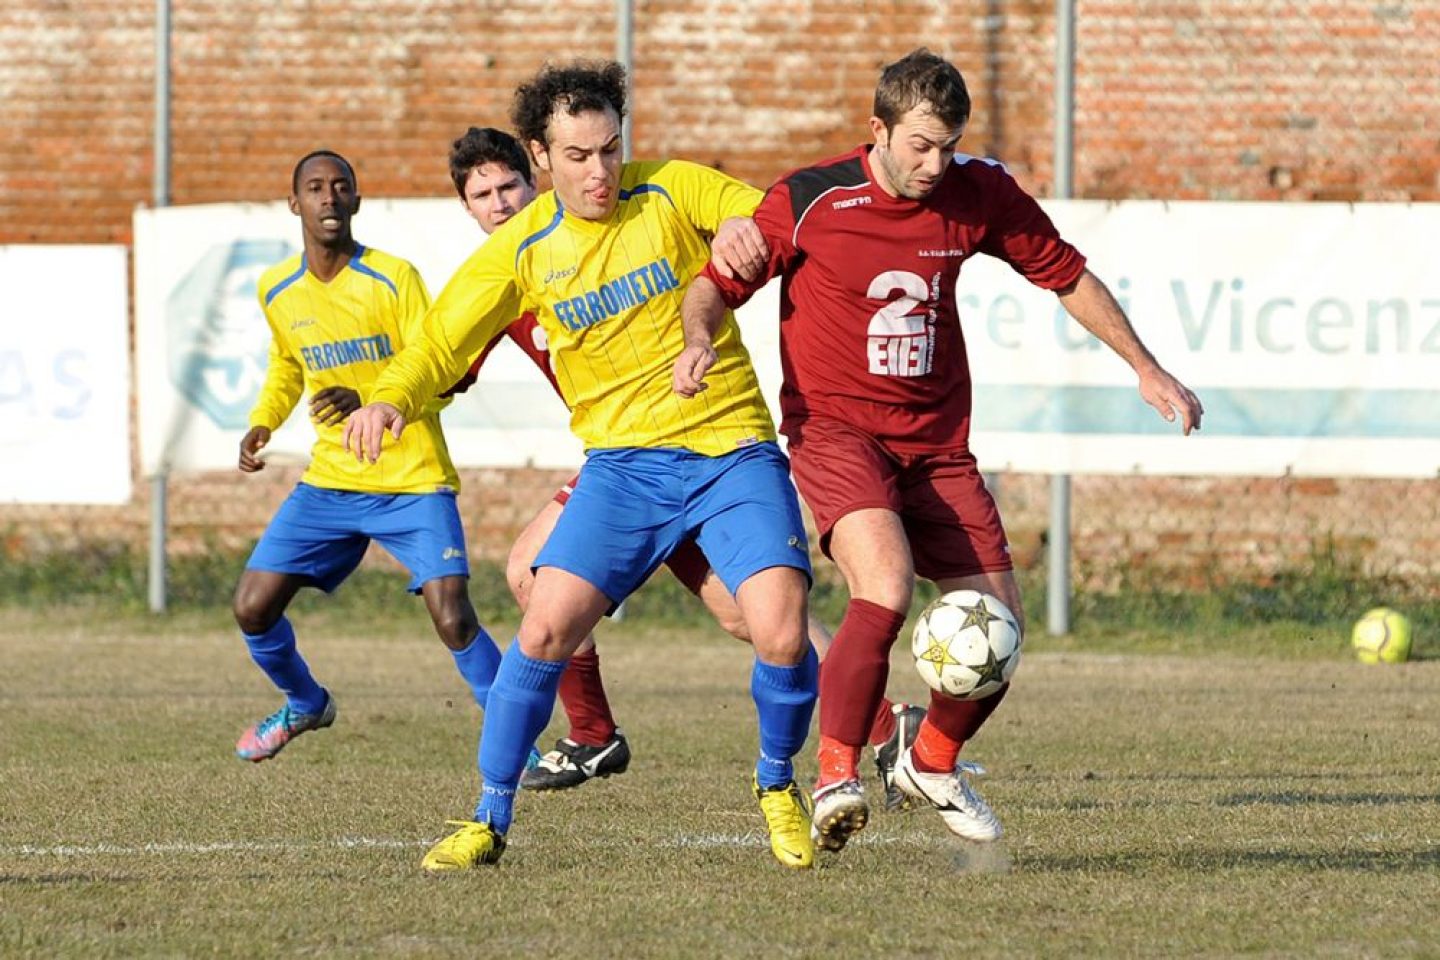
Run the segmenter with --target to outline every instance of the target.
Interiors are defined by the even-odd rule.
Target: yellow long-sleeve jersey
[[[327,284],[308,271],[302,255],[296,255],[264,272],[256,288],[272,336],[266,380],[250,417],[250,425],[276,429],[285,422],[304,393],[313,394],[333,385],[356,389],[364,403],[370,401],[375,384],[399,352],[418,335],[430,303],[422,278],[409,262],[359,244],[349,263]],[[432,390],[413,422],[378,464],[360,464],[341,444],[343,425],[315,425],[317,438],[303,482],[323,488],[370,493],[429,493],[460,488],[441,428],[438,411],[449,401],[437,400]]]
[[[495,232],[455,273],[427,315],[419,338],[396,358],[378,382],[370,399],[394,404],[409,420],[426,400],[465,372],[470,359],[519,314],[532,311],[547,335],[558,385],[572,413],[571,427],[587,449],[630,447],[678,447],[711,456],[775,436],[773,424],[733,315],[728,314],[713,341],[719,360],[706,377],[710,388],[689,400],[672,392],[672,367],[685,345],[679,309],[688,283],[710,258],[708,240],[724,219],[752,214],[762,194],[754,188],[709,168],[681,161],[627,163],[622,169],[617,208],[606,221],[588,221],[566,211],[552,191],[542,195]]]

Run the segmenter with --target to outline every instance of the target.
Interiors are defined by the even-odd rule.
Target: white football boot
[[[816,789],[813,794],[812,836],[816,846],[831,853],[842,850],[852,835],[864,829],[868,821],[869,808],[864,796],[863,789],[858,780],[851,779],[836,782]]]
[[[985,769],[978,764],[966,761],[958,761],[952,773],[926,773],[915,769],[911,750],[907,749],[901,755],[894,770],[893,781],[903,792],[934,807],[940,814],[947,828],[956,835],[975,842],[991,842],[1000,838],[1002,830],[999,820],[986,802],[981,798],[967,779],[967,775],[984,775]]]

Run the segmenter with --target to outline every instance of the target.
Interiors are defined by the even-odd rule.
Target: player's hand
[[[372,403],[362,407],[347,420],[342,436],[342,444],[347,451],[353,452],[358,461],[377,462],[380,456],[383,437],[387,430],[398,440],[406,424],[406,419],[396,407],[386,403]]]
[[[768,261],[769,253],[765,238],[753,219],[748,217],[733,217],[722,222],[712,241],[712,261],[720,274],[728,279],[738,277],[747,281],[754,279]]]
[[[674,364],[672,383],[674,392],[686,398],[691,398],[709,387],[703,379],[708,370],[717,362],[718,357],[711,343],[688,345]]]
[[[1173,422],[1179,414],[1185,436],[1200,428],[1203,408],[1199,398],[1183,384],[1163,369],[1157,366],[1140,374],[1139,391],[1144,401],[1155,408],[1166,421]]]
[[[266,464],[258,455],[259,451],[267,445],[271,438],[271,432],[268,428],[261,426],[255,426],[250,429],[240,441],[238,467],[242,472],[251,473],[263,470]]]
[[[320,426],[330,426],[342,422],[347,416],[360,408],[362,404],[358,391],[348,387],[332,386],[317,392],[310,400],[310,417]]]

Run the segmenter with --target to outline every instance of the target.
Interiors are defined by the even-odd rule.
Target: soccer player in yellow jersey
[[[531,310],[546,333],[559,385],[588,454],[579,483],[535,563],[536,577],[516,641],[505,653],[488,701],[480,752],[483,784],[475,816],[426,854],[426,870],[460,869],[497,861],[503,851],[526,751],[549,719],[564,662],[605,613],[623,600],[687,537],[694,536],[717,574],[736,597],[757,654],[750,683],[759,718],[760,750],[752,781],[777,859],[789,867],[809,867],[814,862],[807,801],[794,782],[792,760],[807,736],[815,699],[817,659],[806,637],[808,550],[797,499],[758,383],[732,317],[714,339],[716,359],[710,389],[692,400],[671,391],[671,366],[684,347],[679,308],[684,286],[710,259],[709,238],[724,233],[763,252],[749,220],[760,192],[718,172],[684,162],[622,163],[619,145],[625,102],[624,71],[617,63],[546,69],[516,92],[516,131],[555,186],[502,226],[456,273],[426,318],[421,338],[397,357],[345,428],[345,446],[374,464],[387,431],[396,439],[440,386],[458,378],[485,344],[516,317]]]
[[[363,468],[343,451],[340,422],[366,398],[395,355],[417,335],[430,300],[419,274],[410,263],[359,244],[352,238],[351,221],[361,202],[352,166],[340,155],[319,150],[302,158],[293,171],[290,210],[300,217],[304,252],[264,272],[257,288],[272,337],[267,376],[239,450],[239,469],[250,474],[265,467],[261,452],[307,390],[317,435],[309,468],[270,523],[249,560],[234,594],[234,615],[255,662],[287,697],[283,708],[246,730],[235,748],[241,758],[257,762],[272,757],[299,733],[329,726],[336,716],[334,697],[315,681],[299,652],[285,609],[300,588],[308,585],[332,592],[358,565],[373,538],[411,570],[410,590],[422,594],[437,631],[482,709],[500,659],[499,649],[481,626],[467,594],[468,560],[456,500],[458,480],[441,431],[438,412],[448,401],[429,399],[415,407],[416,420],[380,467]]]
[[[532,790],[564,790],[627,771],[631,756],[629,742],[617,724],[608,699],[592,633],[571,656],[559,682],[558,697],[570,723],[567,733],[521,778],[521,788]],[[518,139],[498,129],[470,127],[452,146],[448,162],[451,179],[466,211],[488,235],[514,216],[538,196],[531,165]],[[748,629],[735,601],[692,538],[668,557],[664,563],[687,589],[701,599],[718,623],[736,638],[749,643]],[[547,540],[574,489],[577,477],[564,484],[533,518],[513,543],[506,567],[510,588],[522,610],[528,604],[535,558]],[[882,699],[871,726],[870,739],[883,780],[888,770],[887,761],[912,741],[923,709]],[[508,326],[503,334],[530,358],[559,393],[545,335],[532,314],[526,313]],[[812,615],[808,627],[811,642],[823,662],[830,642],[829,630]],[[478,356],[453,392],[463,392],[475,381],[498,338]],[[712,247],[712,258],[728,263],[732,254],[738,258],[735,270],[754,269],[760,265],[747,262],[744,250]]]

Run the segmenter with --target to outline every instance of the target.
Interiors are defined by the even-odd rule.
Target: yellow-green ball
[[[1412,637],[1410,621],[1405,615],[1387,607],[1380,607],[1367,611],[1354,625],[1351,642],[1357,658],[1364,663],[1403,663],[1410,657]]]

